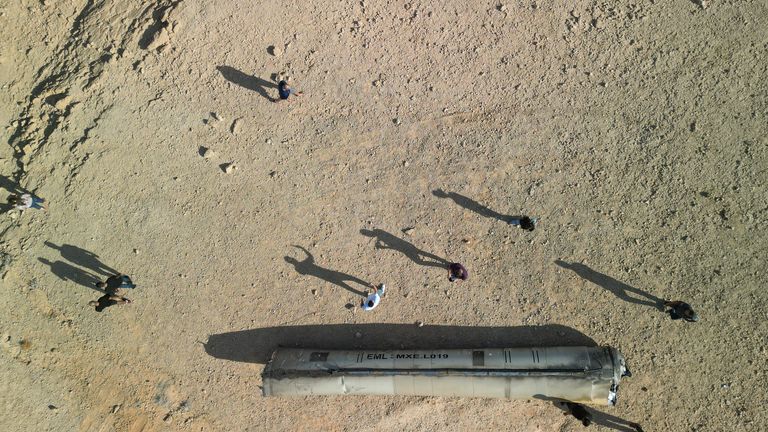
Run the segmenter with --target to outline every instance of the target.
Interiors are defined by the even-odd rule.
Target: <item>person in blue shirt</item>
[[[298,96],[302,96],[303,92],[296,91],[295,89],[291,88],[285,80],[281,80],[278,84],[279,99],[275,100],[276,103],[282,100],[288,100],[289,96],[293,95]]]

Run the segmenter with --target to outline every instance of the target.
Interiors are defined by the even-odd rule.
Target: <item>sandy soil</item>
[[[768,5],[762,0],[607,2],[327,1],[260,2],[21,0],[0,2],[0,117],[4,125],[0,185],[8,192],[32,191],[50,202],[50,212],[8,212],[1,218],[0,273],[0,431],[510,430],[515,431],[581,430],[582,426],[546,402],[390,397],[267,399],[259,395],[261,363],[277,344],[342,347],[469,346],[590,342],[615,346],[625,355],[635,375],[624,381],[617,406],[601,411],[655,431],[762,431],[768,429],[766,247],[768,140]],[[113,269],[130,274],[140,287],[127,295],[135,302],[96,313],[86,304],[100,295],[90,287]],[[689,301],[703,319],[694,325],[672,320],[651,305],[653,298]],[[361,283],[387,282],[389,294],[373,313],[344,306],[358,303]],[[463,284],[448,284],[444,270],[421,260],[425,255],[465,263],[471,278]],[[271,104],[279,77],[288,77],[305,95],[288,103]],[[507,226],[503,219],[521,213],[543,217],[533,234]]]

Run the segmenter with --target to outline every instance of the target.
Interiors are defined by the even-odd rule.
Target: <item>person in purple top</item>
[[[462,264],[458,263],[452,263],[448,265],[448,270],[449,274],[448,278],[451,283],[458,279],[463,281],[468,279],[468,273],[466,269]]]
[[[273,102],[278,102],[282,100],[288,100],[290,95],[300,96],[304,93],[295,90],[288,85],[287,81],[281,80],[278,84],[279,99],[278,99]]]

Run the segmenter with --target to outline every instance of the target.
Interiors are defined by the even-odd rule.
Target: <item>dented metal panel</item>
[[[281,349],[275,352],[263,372],[263,395],[268,396],[309,395],[407,395],[484,397],[517,399],[542,398],[555,398],[594,404],[614,404],[620,379],[626,370],[622,356],[615,349],[608,347],[536,347],[485,349],[394,351],[333,351],[317,349]]]

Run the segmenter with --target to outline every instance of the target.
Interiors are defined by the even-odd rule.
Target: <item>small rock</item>
[[[372,82],[372,85],[375,87],[381,87],[383,84],[382,80],[378,79]]]
[[[395,125],[399,125],[401,124],[401,120],[399,118],[395,118],[394,117],[393,122]]]
[[[140,253],[139,249],[133,249],[133,253],[137,255]]]
[[[269,54],[274,55],[272,56],[278,57],[282,55],[283,51],[280,47],[272,45],[267,48]]]
[[[212,118],[218,121],[223,121],[224,118],[217,113],[216,112],[212,112],[210,113]]]
[[[121,404],[118,404],[113,406],[111,411],[113,414],[118,412],[120,410],[121,406]]]
[[[167,424],[169,424],[172,422],[173,418],[172,413],[169,412],[163,417],[163,421]]]
[[[59,408],[54,405],[50,404],[46,407],[50,410],[56,410]]]
[[[235,135],[238,134],[239,131],[242,123],[241,119],[237,119],[235,120],[234,120],[230,128],[231,133]]]
[[[60,111],[64,111],[70,104],[72,100],[71,96],[68,95],[58,100],[54,105],[55,109],[59,110]]]
[[[215,156],[215,152],[209,148],[204,147],[200,147],[200,155],[206,159],[209,159]]]
[[[233,161],[232,163],[229,163],[221,164],[220,167],[225,174],[230,174],[234,172],[237,168]]]
[[[501,12],[506,12],[507,9],[506,5],[502,4],[498,5],[497,6],[497,10]]]
[[[409,166],[409,162],[406,160],[407,161],[403,161],[402,165],[404,166],[402,167],[407,167]]]
[[[402,230],[402,231],[405,235],[412,236],[415,230],[415,228],[411,227],[412,228],[407,228]]]
[[[418,322],[417,320],[415,324],[419,327],[423,327],[424,326],[424,322],[420,320]]]
[[[312,289],[311,291],[312,295],[316,296],[317,295],[317,291],[316,289]]]

